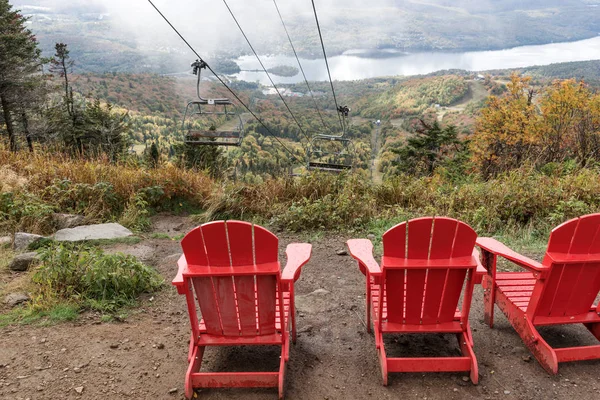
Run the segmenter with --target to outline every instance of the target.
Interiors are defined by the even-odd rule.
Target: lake
[[[459,69],[471,71],[481,71],[493,69],[506,69],[565,62],[595,60],[600,58],[600,36],[589,39],[572,42],[525,46],[502,50],[488,51],[461,52],[457,53],[437,52],[406,53],[390,51],[383,52],[376,58],[369,58],[370,50],[350,50],[341,55],[328,58],[333,80],[354,80],[386,76],[429,74],[436,71],[450,69]],[[301,62],[308,79],[312,81],[323,81],[328,80],[325,64],[323,58],[314,60],[300,58]],[[297,66],[296,58],[280,55],[262,55],[261,59],[267,68],[283,65]],[[264,84],[270,84],[265,72],[251,72],[243,71],[235,76],[239,79],[247,81],[259,81]],[[244,56],[235,60],[242,70],[262,69],[254,56]],[[271,75],[275,83],[296,83],[303,80],[301,73],[293,77],[282,77]]]

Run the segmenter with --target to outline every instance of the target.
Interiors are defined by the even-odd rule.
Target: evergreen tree
[[[464,143],[458,138],[458,134],[455,126],[449,126],[442,128],[436,120],[431,126],[424,121],[420,119],[421,128],[417,130],[413,136],[408,138],[406,145],[392,151],[399,156],[392,163],[399,171],[413,175],[421,175],[432,176],[437,166],[464,150]]]
[[[24,111],[20,106],[19,98],[30,89],[32,79],[38,71],[40,60],[40,51],[37,46],[37,42],[31,31],[25,28],[26,19],[17,10],[13,10],[8,0],[0,0],[0,104],[2,108],[2,114],[9,140],[9,147],[11,151],[17,151],[15,116],[20,119],[25,116]],[[25,127],[27,121],[25,117]]]
[[[153,142],[150,148],[149,153],[149,160],[152,167],[155,168],[159,165],[160,155],[156,142]]]

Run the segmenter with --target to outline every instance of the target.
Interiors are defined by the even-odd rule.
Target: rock
[[[114,343],[110,345],[110,348],[113,349],[117,349],[119,348],[119,344],[118,343]]]
[[[84,224],[85,217],[81,215],[67,214],[57,213],[52,215],[58,229],[62,229],[73,228]]]
[[[150,261],[154,257],[155,249],[153,247],[141,244],[133,245],[118,244],[116,246],[104,249],[106,254],[114,254],[119,253],[136,257],[140,260],[146,262]]]
[[[9,236],[2,236],[4,237],[0,237],[0,248],[2,247],[6,247],[10,245],[12,241],[11,237]]]
[[[55,233],[54,238],[57,241],[64,241],[75,242],[89,240],[114,239],[122,238],[132,236],[133,234],[130,230],[117,223],[109,223],[105,224],[100,224],[81,226],[73,228],[69,228],[60,230]]]
[[[165,347],[166,346],[162,343],[159,343],[157,346],[158,349],[164,349]]]
[[[9,270],[20,272],[27,271],[31,265],[38,262],[39,260],[38,254],[35,252],[29,252],[18,255],[13,259],[9,265]]]
[[[525,362],[530,362],[531,360],[531,356],[529,355],[524,355],[523,357],[522,355],[522,360]]]
[[[504,390],[504,394],[507,395],[509,395],[511,392],[508,390]]]
[[[44,238],[43,236],[39,235],[21,232],[18,232],[14,234],[13,248],[18,251],[26,250],[29,246]]]
[[[327,296],[330,292],[324,289],[318,289],[311,293],[306,295],[297,295],[295,301],[296,307],[299,313],[313,314],[317,314],[335,308],[335,304],[332,304],[329,296]]]
[[[373,234],[368,234],[367,237],[367,239],[371,240],[375,240],[375,235]]]
[[[14,293],[7,295],[5,298],[5,303],[9,305],[10,307],[14,307],[17,305],[21,304],[30,300],[30,298],[27,294],[23,293]]]
[[[83,392],[84,388],[83,386],[79,386],[81,387],[76,387],[74,388],[77,393],[80,394]]]
[[[335,253],[339,256],[346,256],[348,254],[347,251],[342,249],[343,250],[339,250]]]
[[[462,378],[463,382],[469,382],[470,378],[466,376],[463,376]]]
[[[168,391],[169,394],[173,394],[177,393],[178,389],[179,388],[173,388]]]

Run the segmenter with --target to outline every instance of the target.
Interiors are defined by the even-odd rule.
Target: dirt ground
[[[336,255],[348,237],[327,236],[313,241],[313,258],[304,268],[297,284],[299,342],[292,347],[288,367],[286,395],[288,399],[384,399],[388,398],[419,399],[600,399],[600,361],[561,364],[559,376],[549,376],[533,359],[500,311],[496,310],[496,326],[492,330],[483,324],[482,289],[477,287],[470,316],[481,377],[479,385],[470,384],[465,373],[391,374],[389,387],[382,386],[373,336],[367,333],[363,322],[365,305],[364,279],[351,257]],[[98,314],[84,314],[78,321],[49,327],[13,326],[0,329],[0,399],[182,399],[190,329],[184,301],[170,285],[156,295],[142,299],[140,307],[123,322],[101,323]],[[267,370],[278,363],[278,351],[268,348],[222,349],[207,351],[207,367],[214,370],[259,368]],[[110,250],[132,252],[155,266],[169,283],[175,274],[180,248],[178,242],[167,239],[147,239],[136,245],[113,245]],[[390,338],[388,348],[394,354],[414,354],[441,355],[458,354],[458,347],[454,336],[431,335],[427,336],[401,336]],[[198,399],[276,399],[277,389],[220,389],[198,391]],[[543,331],[553,345],[593,343],[593,338],[584,328],[557,327]],[[185,232],[192,226],[186,218],[168,217],[156,220],[155,231],[174,235]],[[288,243],[302,240],[298,235],[279,233],[283,265],[285,260],[284,249]]]

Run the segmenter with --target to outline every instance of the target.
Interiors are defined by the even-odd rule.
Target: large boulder
[[[18,255],[13,259],[9,265],[9,269],[13,271],[19,272],[23,272],[28,270],[30,266],[38,262],[39,260],[37,252],[29,252]]]
[[[23,293],[13,293],[8,295],[6,295],[4,300],[6,304],[10,306],[11,307],[15,307],[15,306],[28,301],[30,300],[30,298],[27,294]]]
[[[26,250],[29,246],[35,243],[44,238],[43,236],[39,235],[21,232],[17,232],[14,236],[13,247],[15,250],[20,251]]]
[[[105,224],[99,224],[82,226],[64,229],[57,231],[54,236],[54,240],[59,241],[63,241],[74,242],[90,240],[117,239],[132,236],[133,234],[130,230],[117,223],[109,223]]]
[[[58,229],[63,229],[72,228],[83,225],[85,221],[85,217],[81,215],[67,214],[61,213],[57,213],[53,215],[53,217],[55,222]]]

